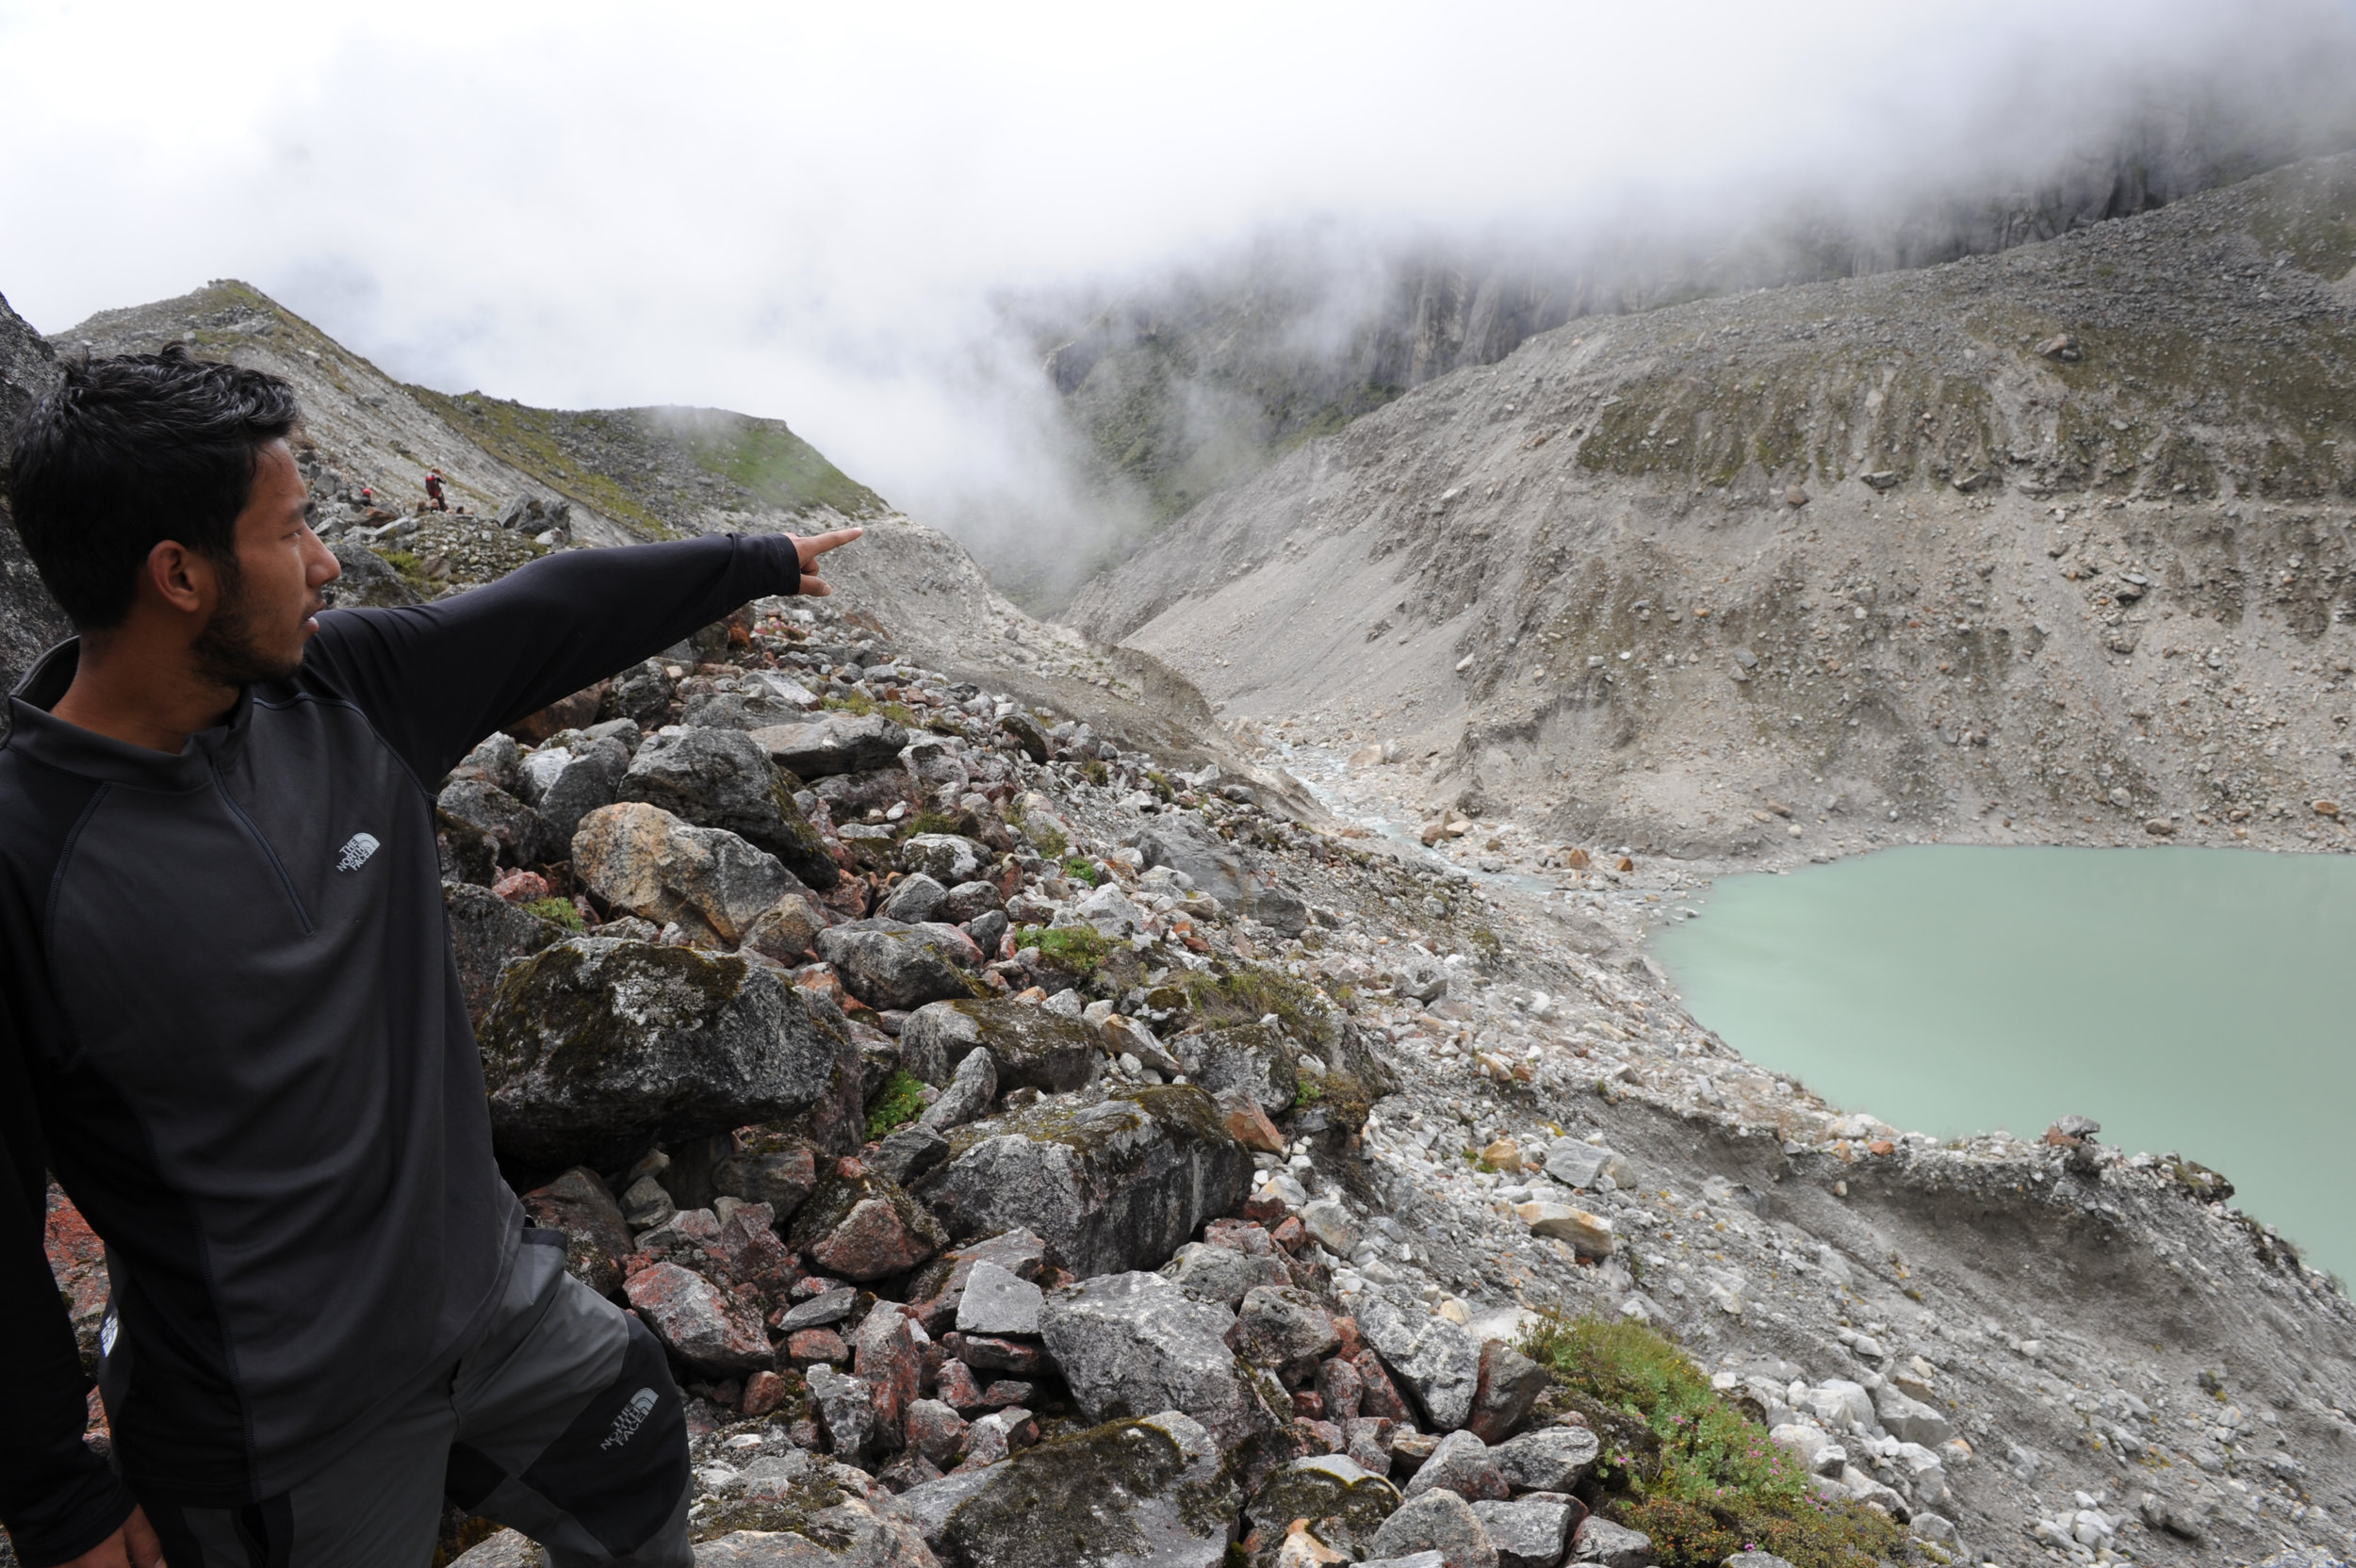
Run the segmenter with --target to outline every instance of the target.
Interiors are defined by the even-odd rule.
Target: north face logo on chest
[[[347,872],[357,870],[380,848],[380,841],[365,831],[356,833],[342,845],[335,865],[336,871]]]

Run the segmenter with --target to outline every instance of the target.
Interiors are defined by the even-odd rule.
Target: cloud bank
[[[2202,112],[2249,126],[2253,144],[2327,145],[2355,134],[2356,8],[2344,0],[2130,0],[1595,4],[765,7],[421,3],[398,8],[283,5],[0,4],[0,102],[9,105],[11,154],[0,166],[0,291],[42,330],[231,275],[250,280],[404,379],[560,406],[709,403],[783,418],[893,502],[954,529],[1081,528],[1091,502],[1063,478],[1056,415],[1031,344],[1007,329],[1005,301],[1137,287],[1243,253],[1258,234],[1320,225],[1349,252],[1405,240],[1549,247],[1633,228],[1713,234],[1792,202],[1864,214],[2043,177],[2135,121]]]

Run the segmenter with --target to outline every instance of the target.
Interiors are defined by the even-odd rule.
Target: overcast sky
[[[43,331],[229,275],[249,280],[405,379],[567,406],[683,401],[783,416],[855,475],[921,514],[1036,461],[1019,433],[1022,374],[990,340],[992,294],[1132,275],[1213,253],[1262,227],[1320,215],[1374,227],[1559,231],[1632,203],[1669,210],[1800,187],[1878,198],[1902,179],[1939,182],[1992,161],[2020,166],[2086,133],[2135,85],[2230,74],[2266,103],[2348,89],[2312,73],[2356,27],[2349,0],[1784,0],[1521,4],[826,6],[533,4],[0,4],[0,292]]]

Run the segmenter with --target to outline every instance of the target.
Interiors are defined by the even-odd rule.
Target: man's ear
[[[211,561],[175,541],[168,540],[157,543],[152,549],[146,563],[146,583],[164,606],[183,615],[207,614],[215,603],[218,586],[217,569]]]

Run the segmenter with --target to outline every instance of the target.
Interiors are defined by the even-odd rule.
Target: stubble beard
[[[190,646],[198,673],[206,679],[227,688],[287,680],[297,673],[303,660],[300,646],[290,661],[259,645],[255,626],[258,618],[240,572],[233,561],[215,562],[222,596],[211,619]]]

